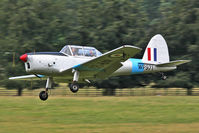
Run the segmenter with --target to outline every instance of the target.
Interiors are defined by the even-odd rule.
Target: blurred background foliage
[[[160,74],[135,75],[124,77],[124,76],[98,82],[94,85],[100,88],[112,88],[107,94],[114,94],[113,88],[135,87],[140,86],[147,85],[150,83],[155,83],[154,87],[181,87],[190,89],[197,86],[199,81],[199,53],[198,55],[199,49],[199,1],[197,0],[74,0],[47,0],[43,1],[39,0],[0,0],[0,61],[0,86],[6,87],[11,89],[13,88],[21,90],[25,87],[31,89],[43,86],[43,84],[35,82],[35,87],[23,82],[7,81],[8,77],[26,74],[24,70],[23,63],[19,61],[19,57],[22,53],[37,51],[59,51],[63,46],[67,44],[88,46],[92,46],[103,52],[110,50],[125,44],[137,46],[143,48],[142,52],[135,57],[142,58],[145,48],[151,37],[157,34],[162,34],[165,38],[168,44],[171,60],[182,59],[189,59],[193,62],[180,66],[178,70],[171,72],[167,72],[170,78],[166,81],[160,81]]]

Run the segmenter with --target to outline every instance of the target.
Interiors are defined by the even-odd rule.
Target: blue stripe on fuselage
[[[72,68],[76,69],[81,67],[81,65],[79,64],[72,67]]]
[[[36,75],[41,78],[46,77],[43,75]]]
[[[143,64],[144,65],[141,59],[137,59],[131,58],[129,59],[132,63],[132,74],[142,73],[144,70]]]

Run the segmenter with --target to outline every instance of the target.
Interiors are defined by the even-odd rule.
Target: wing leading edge
[[[47,78],[43,75],[26,75],[22,76],[10,77],[9,80],[44,80]]]

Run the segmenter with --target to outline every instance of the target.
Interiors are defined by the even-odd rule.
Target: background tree
[[[144,50],[151,37],[159,33],[164,36],[168,43],[171,60],[182,59],[191,59],[192,62],[179,67],[180,71],[176,71],[172,73],[168,73],[170,78],[172,78],[164,82],[159,80],[161,76],[147,75],[144,76],[140,75],[136,76],[120,77],[98,83],[98,87],[113,88],[117,88],[132,87],[140,85],[146,85],[153,81],[158,87],[180,87],[191,88],[198,85],[198,65],[198,47],[199,25],[198,20],[199,12],[198,8],[199,4],[198,0],[156,0],[152,1],[138,0],[74,0],[47,0],[43,1],[35,0],[25,0],[21,1],[9,0],[0,0],[0,51],[3,56],[0,57],[0,70],[1,86],[12,88],[23,88],[30,85],[22,84],[25,82],[12,82],[13,87],[8,86],[11,81],[7,81],[8,77],[18,75],[25,74],[24,67],[18,60],[15,61],[16,65],[14,69],[13,64],[13,52],[15,52],[17,59],[22,53],[37,51],[59,51],[65,44],[93,46],[103,52],[110,50],[125,44],[134,45],[143,48],[143,51],[135,57],[142,58]],[[109,92],[107,91],[108,94],[115,94],[113,89]]]

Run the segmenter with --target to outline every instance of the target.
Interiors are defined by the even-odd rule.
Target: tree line
[[[45,83],[36,82],[30,86],[29,82],[11,81],[7,81],[8,77],[25,74],[23,63],[18,60],[20,55],[27,52],[40,51],[59,51],[65,44],[88,46],[92,46],[103,52],[113,49],[125,44],[137,46],[145,49],[151,37],[157,34],[162,34],[165,38],[168,44],[170,56],[171,60],[182,59],[189,59],[193,61],[180,67],[175,72],[168,72],[169,77],[167,81],[160,80],[160,75],[156,74],[140,75],[135,75],[122,77],[118,77],[98,82],[94,85],[98,87],[108,88],[106,94],[114,94],[114,88],[133,87],[147,85],[152,82],[155,83],[154,87],[181,87],[189,89],[198,86],[199,78],[198,68],[199,64],[199,18],[199,0],[155,0],[151,1],[143,0],[72,0],[47,0],[43,1],[37,0],[0,0],[0,51],[1,55],[0,60],[0,86],[21,90],[25,87],[32,88],[36,88]],[[135,57],[142,58],[144,50]],[[191,95],[191,91],[187,92]]]

